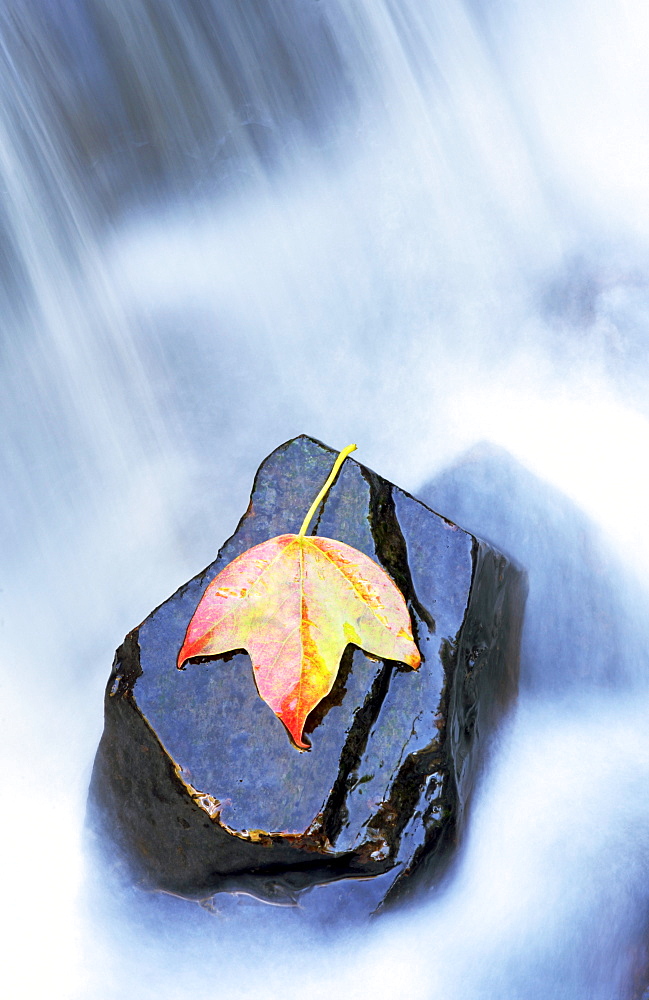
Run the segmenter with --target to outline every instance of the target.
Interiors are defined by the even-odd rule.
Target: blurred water
[[[280,995],[295,987],[310,995],[385,996],[593,1000],[631,997],[646,961],[649,770],[646,736],[649,383],[648,14],[640,0],[546,0],[542,3],[403,0],[128,0],[7,0],[0,11],[0,207],[2,398],[2,747],[9,774],[3,827],[9,960],[2,965],[7,995],[93,998]],[[303,431],[339,447],[356,439],[360,460],[501,546],[529,567],[530,589],[520,704],[489,764],[465,846],[447,886],[424,908],[364,933],[313,937],[294,914],[280,923],[246,900],[221,919],[172,906],[162,925],[88,890],[81,845],[85,791],[100,730],[102,694],[114,648],[133,625],[211,558],[242,513],[256,465],[276,444]]]

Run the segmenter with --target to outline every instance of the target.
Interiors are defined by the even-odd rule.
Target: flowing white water
[[[188,5],[172,0],[8,0],[0,14],[0,224],[2,345],[2,749],[7,772],[3,810],[7,958],[0,973],[7,996],[96,998],[282,995],[545,1000],[627,1000],[647,964],[649,801],[647,617],[649,398],[648,14],[642,2],[428,2],[424,0],[214,0]],[[102,696],[114,649],[128,629],[210,559],[245,507],[253,471],[273,446],[304,431],[338,447],[356,439],[361,460],[512,553],[531,573],[519,704],[488,763],[465,843],[446,885],[425,906],[356,935],[305,929],[298,913],[286,916],[244,900],[213,918],[179,902],[162,911],[116,901],[87,880],[82,843],[85,791],[102,723]]]

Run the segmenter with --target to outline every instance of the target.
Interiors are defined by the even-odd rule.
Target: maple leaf
[[[403,596],[383,569],[366,555],[341,541],[305,534],[316,508],[332,484],[345,457],[355,448],[354,444],[341,452],[325,485],[311,507],[298,534],[284,534],[252,547],[227,565],[208,586],[190,622],[176,663],[181,670],[188,659],[199,656],[217,656],[241,648],[249,653],[259,694],[282,722],[299,750],[311,749],[303,740],[303,727],[308,714],[331,691],[345,647],[351,643],[380,658],[401,661],[416,670],[422,660],[413,638],[410,616]]]

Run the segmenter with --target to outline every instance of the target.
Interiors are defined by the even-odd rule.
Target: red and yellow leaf
[[[350,642],[376,657],[400,661],[416,669],[422,660],[413,639],[410,617],[403,596],[382,568],[367,556],[347,544],[329,538],[304,535],[307,518],[299,535],[287,534],[270,539],[246,551],[222,570],[208,587],[191,620],[177,662],[179,669],[192,657],[221,655],[236,649],[244,649],[249,653],[259,694],[282,721],[298,749],[309,749],[302,736],[307,715],[331,691],[345,648]]]

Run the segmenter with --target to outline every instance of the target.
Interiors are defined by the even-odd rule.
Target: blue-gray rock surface
[[[509,559],[349,457],[319,510],[310,532],[347,542],[381,564],[405,596],[423,663],[417,672],[391,661],[379,661],[349,645],[332,692],[309,716],[305,730],[313,749],[302,754],[290,743],[285,728],[257,694],[250,661],[245,651],[191,662],[183,672],[175,667],[188,623],[209,583],[225,565],[252,546],[274,536],[296,531],[329,472],[337,452],[304,435],[282,445],[263,462],[255,478],[249,509],[212,564],[173,595],[127,636],[118,650],[106,691],[104,731],[93,768],[89,802],[90,823],[110,845],[111,864],[145,887],[203,900],[219,892],[242,891],[268,901],[293,901],[304,890],[356,877],[366,910],[410,897],[441,873],[458,839],[489,737],[517,689],[519,644],[525,596],[525,577]]]

